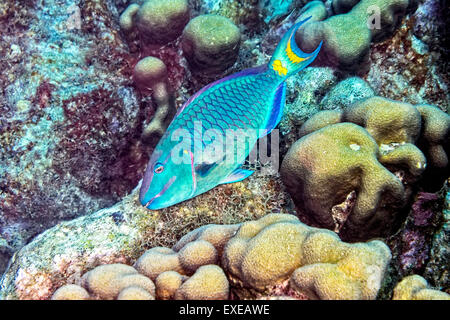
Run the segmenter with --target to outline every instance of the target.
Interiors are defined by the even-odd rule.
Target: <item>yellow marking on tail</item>
[[[287,68],[284,67],[281,61],[277,59],[277,60],[274,61],[272,67],[273,65],[273,70],[278,72],[279,75],[284,75],[284,77],[287,73]]]
[[[290,37],[287,44],[286,51],[287,55],[290,61],[294,63],[299,63],[307,59],[308,58],[302,58],[298,56],[292,51],[290,43],[291,41],[292,35],[291,38]]]

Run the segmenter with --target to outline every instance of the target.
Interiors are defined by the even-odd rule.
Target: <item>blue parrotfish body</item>
[[[268,65],[244,70],[207,85],[195,94],[180,108],[151,155],[140,190],[140,203],[149,209],[156,210],[170,206],[194,197],[211,189],[220,184],[241,181],[253,172],[240,168],[259,138],[269,133],[280,121],[285,101],[285,80],[310,64],[318,54],[322,43],[310,54],[301,51],[294,40],[295,32],[307,19],[290,28],[278,45]],[[243,135],[246,137],[246,143],[231,143]],[[226,138],[229,132],[237,133],[233,141]]]

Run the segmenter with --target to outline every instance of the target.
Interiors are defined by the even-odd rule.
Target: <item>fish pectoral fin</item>
[[[224,184],[238,182],[243,180],[253,174],[253,171],[239,168],[235,170],[229,175],[221,181],[221,184]]]

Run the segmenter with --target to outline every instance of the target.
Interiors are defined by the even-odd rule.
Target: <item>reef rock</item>
[[[127,45],[119,35],[118,14],[113,1],[28,1],[1,2],[0,7],[0,50],[2,74],[0,80],[0,232],[2,236],[1,255],[8,251],[3,248],[19,249],[32,237],[62,220],[70,219],[111,205],[132,189],[139,180],[148,156],[135,144],[140,122],[139,99],[134,89],[130,78],[132,70]]]

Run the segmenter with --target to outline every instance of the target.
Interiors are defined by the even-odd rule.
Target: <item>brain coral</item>
[[[191,20],[183,31],[182,44],[183,51],[192,68],[207,73],[224,71],[235,63],[238,54],[240,41],[240,33],[239,29],[232,21],[225,17],[213,14],[209,14],[199,16]]]
[[[301,214],[306,219],[315,225],[339,231],[342,237],[349,240],[358,240],[390,235],[398,226],[401,221],[403,207],[411,196],[416,182],[427,176],[430,168],[437,169],[439,175],[437,179],[441,183],[448,167],[438,168],[433,161],[429,162],[419,147],[429,155],[430,148],[440,150],[438,159],[446,159],[448,147],[449,116],[434,106],[416,106],[379,97],[371,97],[357,102],[342,111],[321,111],[305,122],[299,131],[301,138],[291,148],[283,161],[281,175]]]
[[[412,275],[402,279],[396,286],[394,290],[393,300],[450,300],[450,295],[444,292],[437,290],[431,289],[428,284],[426,280],[422,277],[417,275]]]
[[[333,7],[337,14],[321,21],[313,21],[318,19],[313,19],[297,31],[296,36],[296,40],[303,50],[310,53],[323,39],[324,43],[322,50],[320,59],[328,64],[336,66],[343,69],[349,69],[353,70],[360,68],[361,64],[367,61],[370,45],[372,41],[377,41],[389,34],[396,28],[401,18],[406,12],[410,4],[410,0],[371,0],[351,1],[334,0]],[[376,20],[372,19],[379,10],[379,27]],[[322,18],[327,17],[323,14]],[[344,13],[351,9],[348,13]]]
[[[189,20],[190,14],[188,4],[186,0],[173,0],[169,1],[163,0],[147,0],[140,7],[136,4],[131,4],[122,14],[120,18],[120,26],[125,32],[129,32],[136,26],[142,38],[149,44],[165,44],[175,39],[181,34],[184,27]]]

